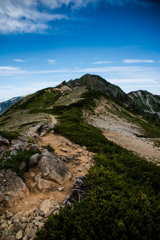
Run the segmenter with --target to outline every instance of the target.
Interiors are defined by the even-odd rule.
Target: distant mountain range
[[[21,99],[22,99],[22,96],[18,96],[20,97],[14,97],[6,101],[0,102],[0,115],[2,113],[9,107]]]

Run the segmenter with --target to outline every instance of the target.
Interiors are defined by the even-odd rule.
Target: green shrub
[[[13,139],[17,139],[19,135],[19,133],[17,132],[2,130],[4,131],[0,131],[0,135],[3,137],[8,139],[10,143]]]
[[[52,153],[56,151],[55,150],[50,144],[43,146],[43,148],[48,150],[48,151]]]
[[[23,151],[19,150],[18,150],[16,155],[14,156],[10,156],[10,152],[7,152],[5,156],[1,159],[0,160],[0,169],[10,169],[17,173],[18,176],[23,177],[23,174],[24,172],[29,170],[29,160],[32,154],[32,153],[26,150]],[[25,167],[21,169],[21,165],[23,161],[25,163]],[[6,160],[4,159],[7,158]]]
[[[89,190],[86,197],[82,201],[77,203],[70,209],[66,207],[60,209],[59,214],[54,215],[49,217],[45,224],[44,228],[37,232],[36,240],[108,240],[156,240],[160,239],[160,186],[160,168],[152,164],[117,145],[109,141],[105,138],[100,130],[86,123],[82,117],[82,107],[86,107],[87,100],[85,99],[80,102],[69,106],[63,106],[59,108],[55,108],[51,111],[58,114],[60,123],[55,126],[55,132],[60,134],[68,138],[72,141],[83,146],[87,146],[88,150],[95,152],[95,165],[90,169],[86,179],[85,184]],[[90,102],[92,99],[92,94],[91,93]]]
[[[27,142],[33,144],[35,143],[35,139],[32,137],[28,137]]]

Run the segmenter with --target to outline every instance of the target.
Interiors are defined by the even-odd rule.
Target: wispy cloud
[[[153,63],[156,61],[149,59],[150,60],[140,59],[125,59],[124,58],[123,63]]]
[[[91,63],[93,64],[101,64],[114,63],[111,61],[97,61],[95,62]]]
[[[0,33],[2,34],[15,33],[25,33],[40,32],[40,33],[49,28],[48,22],[59,19],[63,19],[68,17],[67,16],[63,14],[52,14],[46,11],[40,11],[38,7],[39,7],[39,1],[37,0],[22,0],[24,1],[18,0],[8,0],[4,1],[0,1]]]
[[[21,70],[20,68],[9,66],[0,66],[0,77],[3,76],[3,77],[16,76],[16,77],[20,75],[22,75],[27,73],[29,72],[25,70]]]
[[[46,61],[50,64],[55,64],[56,62],[56,60],[54,59],[49,59]]]
[[[14,59],[15,62],[25,62],[25,60],[21,59]]]

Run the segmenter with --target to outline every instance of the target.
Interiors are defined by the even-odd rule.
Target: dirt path
[[[68,166],[69,170],[72,177],[63,185],[59,185],[54,191],[44,192],[40,192],[35,186],[34,176],[38,173],[36,168],[32,168],[29,172],[25,173],[25,176],[24,176],[26,184],[30,191],[30,195],[22,202],[15,208],[10,209],[11,212],[15,213],[19,211],[23,211],[26,212],[35,207],[39,207],[42,201],[46,199],[53,199],[57,201],[59,205],[64,205],[64,201],[70,193],[76,180],[80,176],[85,176],[90,168],[93,164],[93,153],[87,151],[85,147],[81,147],[78,145],[73,143],[64,137],[51,133],[41,138],[39,144],[41,147],[49,144],[55,149],[55,153],[56,153],[62,157]]]

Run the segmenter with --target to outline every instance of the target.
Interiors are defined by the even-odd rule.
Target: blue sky
[[[43,88],[55,86],[64,80],[68,80],[78,78],[87,73],[98,74],[110,82],[119,86],[127,93],[131,91],[142,89],[160,95],[160,0],[54,0],[0,0],[0,100],[8,99],[15,96],[24,95],[31,93]]]

